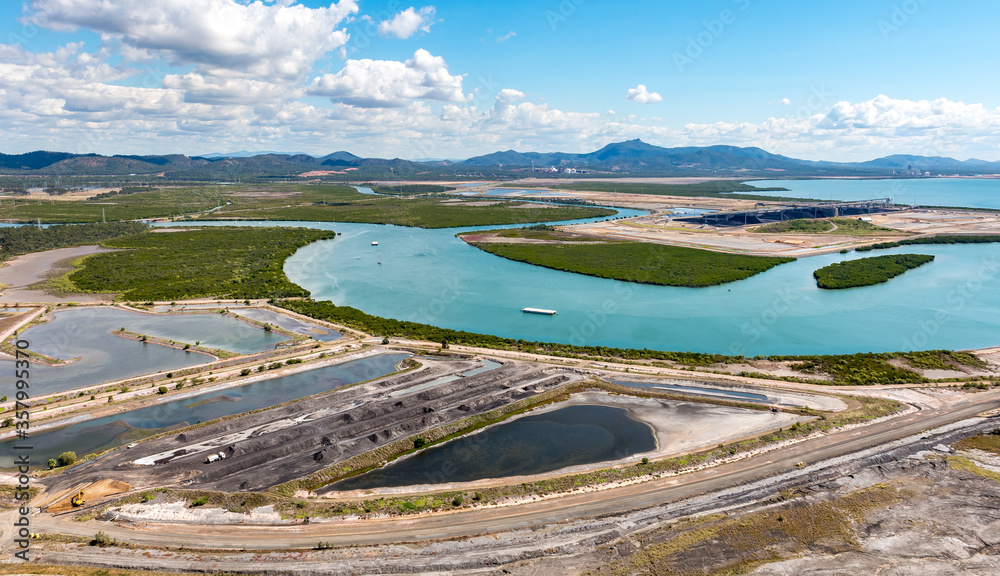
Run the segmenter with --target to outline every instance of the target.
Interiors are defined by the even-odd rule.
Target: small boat
[[[537,314],[544,315],[556,315],[558,311],[553,310],[534,308],[527,307],[522,309],[522,312],[527,313]]]
[[[378,241],[374,241],[372,242],[371,243],[372,246],[377,246],[379,245]]]

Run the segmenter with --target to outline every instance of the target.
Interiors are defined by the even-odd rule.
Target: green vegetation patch
[[[992,434],[978,435],[962,439],[954,444],[955,448],[962,450],[978,450],[1000,455],[1000,430],[996,430]]]
[[[923,377],[912,371],[889,364],[888,361],[896,358],[898,354],[878,353],[862,353],[850,355],[827,355],[792,357],[782,358],[789,360],[797,360],[798,363],[791,365],[792,369],[806,373],[825,373],[834,378],[835,383],[843,385],[902,384],[927,381]]]
[[[859,236],[872,235],[903,234],[902,232],[889,228],[875,225],[870,222],[860,220],[855,218],[836,217],[821,219],[796,219],[762,225],[751,230],[756,233],[789,233],[812,234],[830,233]]]
[[[15,256],[40,251],[91,244],[96,244],[109,239],[139,234],[149,230],[146,224],[131,222],[111,222],[76,225],[41,227],[27,226],[0,228],[0,262]]]
[[[795,219],[767,224],[753,228],[749,231],[756,233],[823,233],[828,232],[834,229],[834,225],[828,220],[824,219]]]
[[[713,286],[747,278],[795,259],[729,254],[696,249],[640,242],[614,240],[605,242],[516,243],[470,242],[472,246],[505,258],[553,269],[612,279],[648,284],[689,287]],[[545,239],[559,240],[561,232],[548,232]]]
[[[926,236],[876,244],[855,248],[860,252],[900,247],[906,245],[960,244],[968,244],[995,243],[1000,242],[1000,235],[938,235],[934,236]]]
[[[334,238],[335,232],[298,228],[270,228],[214,227],[205,229],[140,235],[112,240],[104,243],[106,247],[122,249],[122,251],[97,254],[84,260],[81,268],[69,275],[69,279],[79,290],[102,293],[113,292],[128,300],[178,300],[202,297],[251,298],[308,296],[308,292],[288,280],[282,269],[284,260],[301,247],[317,240]]]
[[[601,217],[614,215],[617,211],[595,207],[557,206],[539,204],[524,208],[520,202],[503,202],[487,205],[480,205],[475,201],[444,202],[437,198],[422,198],[404,199],[389,197],[380,198],[361,194],[362,199],[346,202],[300,204],[271,208],[245,209],[223,209],[210,216],[289,221],[326,221],[385,224],[425,228],[441,228],[517,224]]]
[[[16,200],[0,204],[0,218],[28,221],[39,219],[44,223],[76,223],[133,220],[147,218],[161,218],[208,210],[224,202],[223,196],[232,190],[216,186],[201,186],[195,187],[154,189],[101,200],[63,201]]]
[[[820,288],[829,289],[842,289],[875,285],[886,282],[890,279],[900,275],[907,271],[928,263],[934,260],[934,255],[908,254],[896,254],[865,258],[832,264],[815,271],[814,276]]]
[[[285,300],[276,303],[280,306],[301,314],[378,336],[391,337],[471,346],[503,350],[514,350],[529,353],[596,359],[642,360],[647,359],[668,361],[690,366],[703,366],[730,361],[735,362],[743,358],[696,352],[676,352],[632,349],[598,346],[576,346],[568,344],[527,341],[437,327],[431,325],[374,316],[352,307],[334,305],[331,301]]]
[[[951,469],[967,472],[996,482],[1000,482],[1000,473],[995,472],[984,468],[980,466],[970,459],[963,456],[948,456],[947,461]]]
[[[366,186],[376,193],[390,195],[410,195],[433,194],[441,194],[455,189],[454,187],[429,184],[383,184],[367,183]]]

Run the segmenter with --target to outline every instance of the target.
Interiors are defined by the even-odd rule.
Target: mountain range
[[[302,153],[252,152],[214,153],[202,156],[170,155],[103,155],[42,151],[12,155],[0,154],[0,176],[128,176],[147,175],[180,180],[239,180],[283,178],[303,175],[352,180],[372,178],[427,179],[446,177],[522,176],[532,171],[553,173],[571,171],[605,175],[721,176],[744,177],[765,176],[769,178],[800,176],[902,176],[1000,173],[1000,163],[973,159],[963,161],[939,156],[893,155],[864,162],[835,162],[803,160],[770,153],[757,147],[719,146],[666,148],[635,140],[610,144],[593,152],[585,153],[500,151],[459,161],[412,161],[400,159],[364,158],[342,150],[318,157]]]

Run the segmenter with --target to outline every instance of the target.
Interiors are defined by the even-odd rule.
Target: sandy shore
[[[90,245],[37,252],[18,256],[8,261],[4,267],[0,269],[0,283],[9,285],[0,296],[0,303],[22,303],[26,302],[53,303],[71,302],[88,303],[102,302],[108,299],[105,295],[83,294],[68,296],[54,296],[42,290],[28,288],[29,286],[46,280],[51,272],[62,262],[87,255],[110,251],[95,245]]]

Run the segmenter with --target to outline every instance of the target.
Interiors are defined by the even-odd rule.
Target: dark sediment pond
[[[634,454],[655,450],[656,444],[652,429],[647,424],[631,419],[623,408],[594,405],[574,405],[544,413],[526,416],[444,444],[374,471],[334,483],[320,492],[396,487],[423,484],[437,484],[543,473],[567,467],[620,459]]]
[[[170,401],[127,412],[89,420],[32,434],[30,443],[33,447],[31,457],[34,464],[43,466],[48,458],[54,458],[64,451],[74,451],[79,456],[112,448],[167,430],[271,406],[392,373],[397,363],[409,355],[396,353],[373,356],[336,365],[251,383],[246,385]],[[13,439],[0,443],[0,468],[11,468],[14,462]]]

